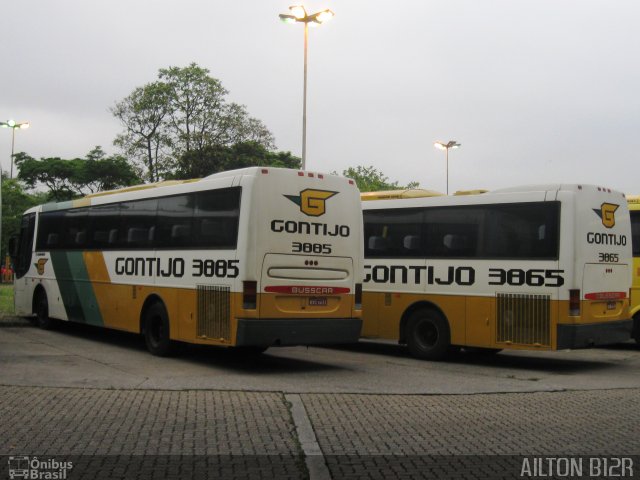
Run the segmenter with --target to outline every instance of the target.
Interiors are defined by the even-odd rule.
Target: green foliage
[[[355,166],[343,171],[343,175],[354,180],[360,191],[365,192],[390,190],[405,189],[410,189],[419,187],[419,182],[411,182],[406,186],[399,185],[397,181],[393,182],[389,182],[389,179],[383,173],[372,166],[367,167],[361,166]]]
[[[198,178],[223,171],[254,166],[269,166],[299,169],[301,165],[301,158],[293,156],[290,152],[272,152],[257,142],[250,141],[235,144],[231,146],[210,146],[205,148],[184,153],[179,160],[178,167],[173,178],[180,179]]]
[[[3,176],[2,183],[2,226],[1,231],[2,235],[1,242],[1,251],[0,256],[4,264],[4,256],[7,251],[8,239],[12,236],[18,234],[22,215],[29,208],[47,201],[46,194],[42,193],[30,194],[26,192],[23,184],[17,179],[9,179]]]
[[[0,285],[0,316],[10,315],[14,314],[13,285],[10,284],[6,285]]]
[[[47,200],[52,201],[63,201],[87,194],[141,183],[138,177],[126,159],[120,156],[107,157],[100,147],[96,147],[84,158],[78,158],[67,160],[56,157],[48,157],[37,160],[25,153],[20,153],[15,156],[15,163],[18,169],[18,179],[24,182],[28,187],[35,188],[39,186],[44,186],[48,189]]]
[[[245,106],[226,101],[228,92],[217,78],[210,76],[209,70],[193,63],[186,67],[172,67],[160,69],[157,81],[137,88],[127,97],[115,105],[111,110],[113,114],[122,123],[124,130],[114,142],[135,162],[145,170],[145,177],[150,181],[183,175],[185,162],[189,165],[193,159],[212,158],[225,155],[219,151],[219,147],[231,147],[239,143],[254,142],[268,149],[272,149],[274,145],[273,136],[261,121],[249,116]]]

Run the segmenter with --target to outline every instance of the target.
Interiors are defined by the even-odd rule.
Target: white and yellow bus
[[[633,330],[632,335],[636,342],[640,344],[640,195],[628,195],[627,198],[631,222],[632,238],[633,270],[632,268],[632,286],[630,294],[631,310],[631,315],[633,319]]]
[[[422,198],[376,199],[376,193],[363,194],[365,249],[365,277],[363,285],[363,338],[391,340],[406,344],[414,356],[430,359],[440,358],[452,347],[474,347],[494,352],[506,348],[546,350],[576,348],[613,343],[630,339],[629,291],[631,276],[631,229],[624,194],[609,189],[586,185],[546,185],[507,189],[486,193],[446,196],[429,194]]]
[[[356,342],[361,330],[362,228],[359,193],[353,181],[339,176],[275,168],[250,168],[216,174],[196,181],[168,182],[91,195],[75,201],[43,205],[28,210],[23,216],[19,241],[14,241],[15,285],[15,308],[18,315],[35,315],[40,326],[47,328],[55,320],[80,322],[144,334],[149,351],[160,356],[168,353],[174,340],[200,344],[243,347],[247,350],[265,350],[268,346]]]

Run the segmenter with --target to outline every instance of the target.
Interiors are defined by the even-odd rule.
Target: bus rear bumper
[[[557,328],[557,349],[569,349],[586,348],[594,346],[615,344],[628,341],[631,337],[632,324],[632,320],[620,320],[620,321],[601,323],[575,325],[559,324]]]
[[[314,319],[238,319],[236,341],[236,346],[284,346],[353,343],[358,341],[362,325],[362,320],[358,318]]]

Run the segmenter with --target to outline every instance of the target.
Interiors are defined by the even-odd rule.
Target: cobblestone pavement
[[[412,395],[308,394],[300,395],[331,478],[519,478],[524,456],[631,456],[640,454],[640,436],[636,433],[640,420],[640,389],[434,396]],[[220,391],[156,391],[83,389],[0,386],[0,454],[7,456],[29,455],[75,462],[67,478],[305,478],[309,476],[288,403],[281,393]],[[634,457],[633,475],[639,479],[640,457]],[[7,461],[2,459],[0,478],[7,478]]]

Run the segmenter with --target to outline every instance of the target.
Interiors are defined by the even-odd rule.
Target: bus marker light
[[[569,292],[569,316],[580,316],[580,289],[570,289]]]
[[[256,309],[257,305],[257,281],[243,281],[243,309]]]

